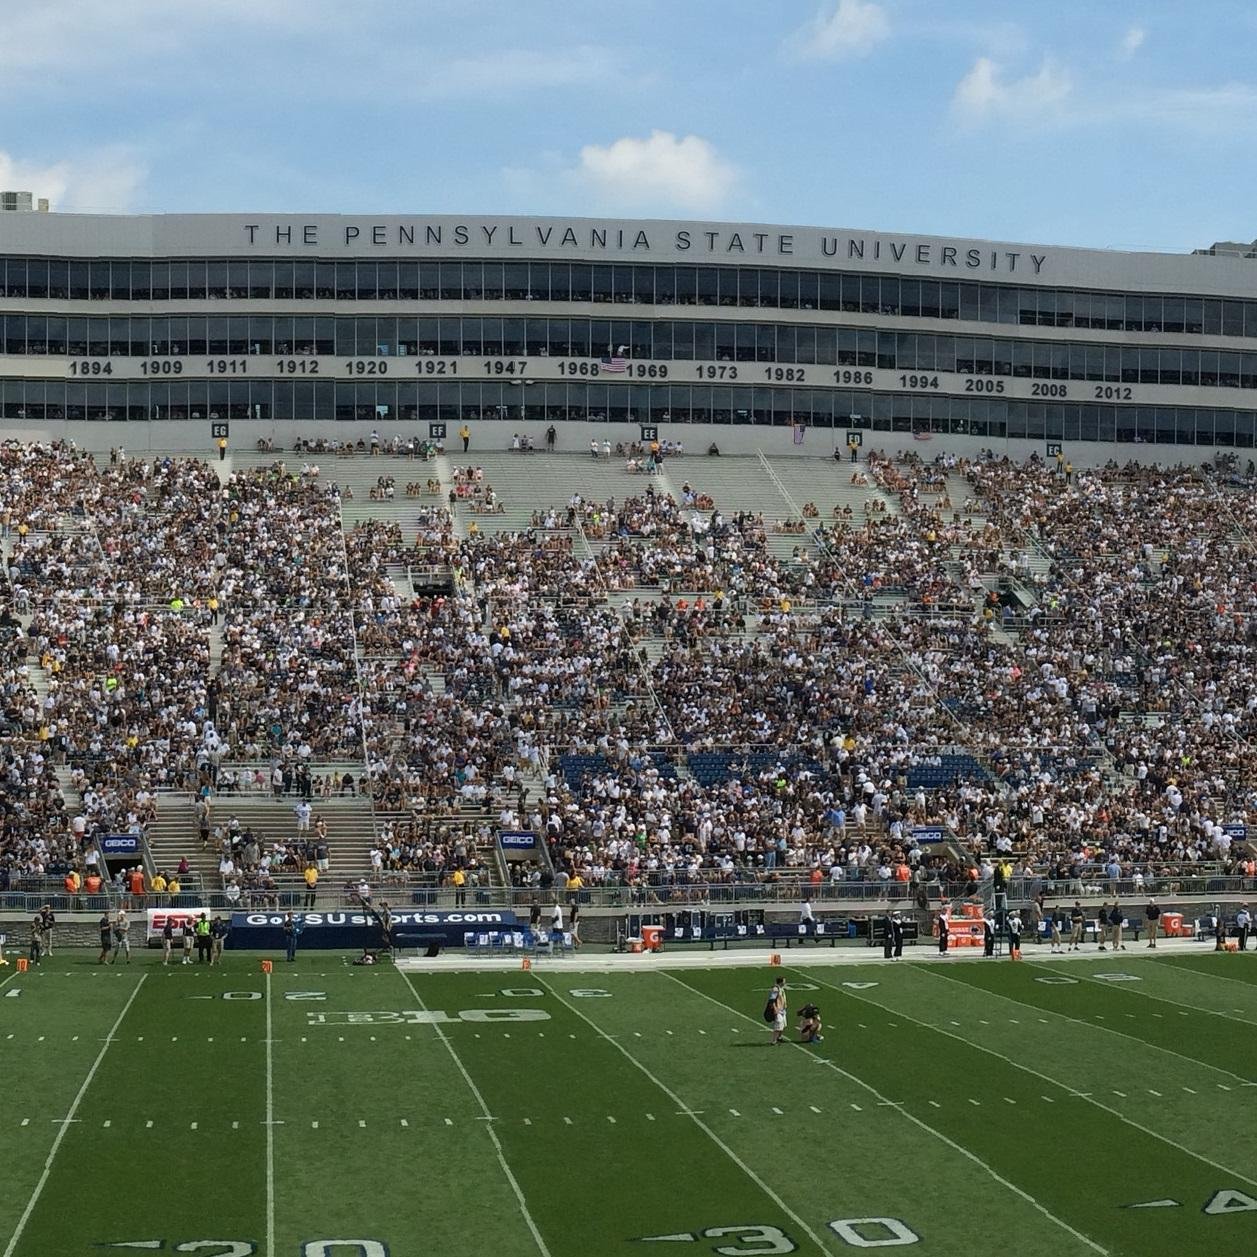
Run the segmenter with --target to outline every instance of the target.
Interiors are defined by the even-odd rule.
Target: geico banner
[[[485,929],[511,928],[518,924],[516,914],[508,909],[458,910],[402,909],[392,911],[394,935],[422,936],[426,940],[447,945],[461,945],[467,932]],[[303,949],[354,949],[380,946],[383,942],[378,920],[373,914],[358,910],[293,913],[300,926],[299,947]],[[282,949],[286,941],[283,929],[286,914],[281,911],[233,912],[232,928],[226,944],[231,948]]]
[[[162,939],[165,924],[169,921],[177,935],[186,921],[194,922],[203,912],[212,915],[212,910],[202,907],[176,909],[168,908],[150,908],[146,910],[146,942]]]

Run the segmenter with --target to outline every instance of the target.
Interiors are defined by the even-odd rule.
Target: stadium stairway
[[[314,799],[312,821],[321,816],[327,820],[330,867],[323,876],[325,889],[339,891],[346,882],[355,881],[370,873],[369,851],[375,839],[375,823],[370,801],[359,798]],[[192,870],[201,876],[203,886],[217,891],[221,884],[218,872],[219,852],[212,847],[203,851],[199,840],[193,805],[187,795],[163,795],[156,820],[149,828],[148,841],[154,867],[169,872],[185,856]],[[212,824],[226,824],[233,815],[239,819],[242,827],[251,829],[264,844],[296,839],[295,795],[276,800],[257,795],[226,795],[217,796],[212,816]]]
[[[766,461],[785,493],[801,508],[805,502],[812,501],[820,511],[817,523],[832,523],[834,508],[850,507],[856,524],[862,523],[866,517],[866,507],[876,503],[885,516],[899,514],[897,502],[874,483],[852,485],[851,476],[855,471],[867,477],[867,470],[863,464],[836,463],[831,460],[795,458],[777,458]]]

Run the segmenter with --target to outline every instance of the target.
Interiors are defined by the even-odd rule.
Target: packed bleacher
[[[1077,882],[1118,862],[1124,876],[1169,877],[1195,866],[1244,875],[1253,803],[1255,483],[1227,462],[1191,470],[872,455],[860,467],[808,459],[813,488],[803,508],[752,459],[738,482],[728,459],[711,479],[664,464],[644,487],[626,478],[547,498],[500,463],[461,469],[429,450],[426,485],[386,455],[356,459],[361,474],[290,468],[275,451],[220,473],[200,459],[114,453],[105,462],[67,445],[0,447],[0,512],[5,554],[2,747],[6,783],[0,863],[10,881],[85,858],[67,818],[80,812],[91,834],[150,832],[182,817],[206,853],[208,891],[259,903],[315,866],[332,802],[362,821],[362,839],[323,884],[410,887],[517,885],[616,887],[639,902],[698,898],[717,889],[808,885],[826,893],[946,894],[1001,856],[1022,872]],[[507,865],[495,833],[523,827],[543,839],[533,866]],[[221,818],[236,796],[277,800],[242,840]]]

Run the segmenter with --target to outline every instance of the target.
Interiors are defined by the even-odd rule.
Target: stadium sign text
[[[718,256],[733,260],[747,256],[831,258],[854,262],[904,265],[941,271],[978,271],[1040,275],[1048,259],[1047,253],[865,234],[847,235],[810,229],[760,230],[748,225],[661,227],[657,224],[597,224],[557,221],[500,221],[432,222],[416,219],[387,221],[242,223],[245,244],[254,249],[295,248],[361,250],[450,250],[494,253],[515,249],[526,250],[525,256],[568,251],[601,252],[635,256]]]

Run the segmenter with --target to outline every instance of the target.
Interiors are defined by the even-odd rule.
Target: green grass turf
[[[1045,966],[1004,962],[785,968],[794,1007],[813,999],[828,1022],[823,1044],[770,1048],[760,1013],[774,970],[743,968],[577,975],[553,971],[437,974],[351,968],[339,954],[311,953],[265,977],[253,956],[229,954],[225,970],[161,965],[150,955],[102,970],[86,952],[60,955],[27,976],[0,970],[0,1257],[67,1257],[145,1251],[240,1257],[270,1251],[285,1257],[662,1254],[850,1253],[874,1244],[925,1256],[1013,1251],[1020,1257],[1232,1253],[1257,1243],[1257,967],[1244,957],[1129,954]],[[1255,1207],[1206,1212],[1218,1191],[1251,1196]],[[376,1248],[316,1242],[360,1238]],[[100,1247],[145,1240],[146,1249]],[[1129,1208],[1163,1198],[1175,1206]]]

